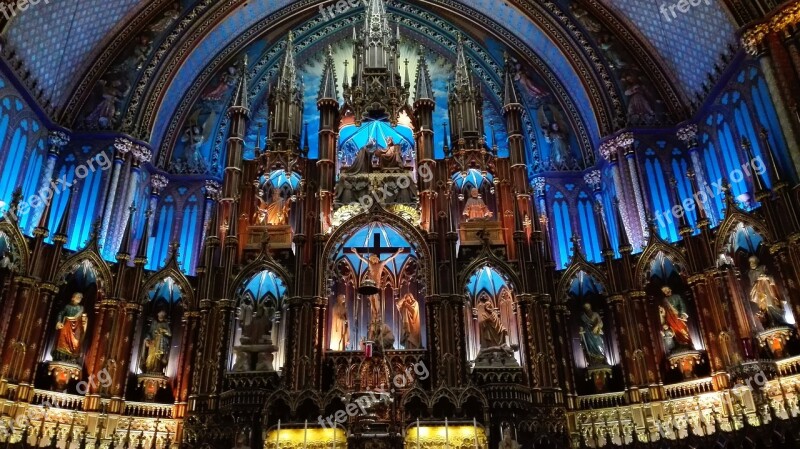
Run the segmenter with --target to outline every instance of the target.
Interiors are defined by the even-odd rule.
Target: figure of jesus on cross
[[[369,296],[371,314],[370,319],[371,324],[383,322],[382,295],[384,286],[382,282],[382,276],[387,265],[404,252],[409,251],[407,248],[385,248],[381,247],[380,234],[376,233],[374,236],[374,242],[372,247],[360,248],[351,248],[351,252],[360,260],[367,265],[367,271],[364,282],[371,281],[372,285],[376,288],[378,292]],[[385,260],[381,261],[381,254],[393,254]],[[368,258],[363,257],[362,254],[369,254]]]

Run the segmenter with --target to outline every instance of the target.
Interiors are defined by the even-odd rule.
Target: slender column
[[[125,138],[117,138],[114,144],[115,154],[111,176],[107,192],[106,202],[104,209],[99,238],[99,242],[105,242],[107,236],[111,221],[114,215],[114,205],[118,188],[118,185],[126,155],[131,151],[133,144],[131,141]]]
[[[690,124],[680,128],[677,132],[678,139],[682,141],[687,149],[690,156],[694,175],[696,176],[697,190],[703,192],[709,184],[706,174],[705,168],[702,161],[701,152],[702,151],[698,143],[697,136],[698,128],[696,124]],[[712,226],[716,226],[719,221],[714,207],[707,200],[701,204],[710,219]],[[704,194],[703,198],[708,198]]]
[[[69,142],[70,138],[67,134],[61,131],[51,131],[48,137],[49,147],[47,155],[47,159],[44,164],[42,173],[41,184],[38,192],[48,191],[60,152]],[[45,209],[45,204],[35,210],[29,223],[34,226],[38,223]]]
[[[11,315],[12,319],[6,336],[5,343],[2,353],[2,358],[3,362],[0,371],[0,378],[4,378],[12,381],[17,381],[21,375],[20,368],[23,362],[24,352],[24,344],[19,344],[20,337],[25,321],[26,313],[31,301],[29,299],[35,280],[25,277],[19,277],[16,291],[11,290],[15,298]]]
[[[699,312],[698,321],[701,326],[706,351],[708,355],[711,372],[715,389],[719,391],[728,387],[728,374],[725,367],[731,366],[735,356],[728,341],[721,341],[728,334],[729,329],[723,316],[722,301],[717,297],[715,288],[709,284],[704,273],[688,278],[688,284],[692,291]]]
[[[198,337],[198,325],[201,314],[197,311],[186,311],[183,315],[183,320],[184,329],[182,341],[175,387],[175,401],[178,411],[176,418],[180,418],[184,416],[186,411],[186,405],[189,397],[191,374],[194,368],[195,342]]]
[[[563,389],[566,394],[566,403],[568,407],[572,409],[577,408],[577,394],[575,384],[573,358],[569,356],[571,348],[570,339],[570,312],[568,307],[563,304],[559,304],[553,307],[554,321],[551,327],[562,332],[552,342],[556,345],[551,347],[550,351],[554,351],[553,358],[555,363],[561,367],[561,372],[563,379]],[[559,402],[563,402],[565,398],[561,397]],[[557,360],[558,356],[560,356],[560,360]]]
[[[21,383],[32,384],[35,371],[36,365],[45,347],[46,326],[49,321],[49,314],[57,289],[55,285],[51,283],[40,283],[37,289],[36,295],[37,299],[31,307],[31,311],[30,315],[26,317],[27,323],[27,328],[24,336],[21,341],[27,342],[27,349],[22,375],[19,379]]]
[[[793,117],[789,99],[782,90],[778,78],[774,62],[764,42],[757,40],[753,37],[755,30],[751,30],[743,36],[743,44],[748,53],[757,59],[775,107],[778,118],[796,173],[800,173],[800,134],[798,133],[796,117]]]
[[[630,184],[633,190],[637,214],[643,238],[641,243],[644,244],[648,237],[648,228],[645,217],[646,212],[638,168],[633,145],[633,133],[625,133],[619,137],[619,142],[620,148],[624,150],[624,154],[627,161]]]
[[[655,355],[656,345],[653,331],[654,327],[650,321],[650,313],[648,313],[648,295],[643,291],[630,292],[630,324],[629,329],[634,331],[636,342],[634,353],[634,363],[638,364],[645,377],[640,380],[644,381],[640,386],[648,386],[651,401],[666,397],[663,390],[660,368]],[[646,319],[647,323],[641,323],[642,319]]]

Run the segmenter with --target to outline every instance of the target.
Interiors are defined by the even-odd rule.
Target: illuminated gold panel
[[[488,447],[485,431],[483,428],[470,425],[452,425],[450,426],[420,426],[418,438],[416,425],[408,428],[405,439],[405,449],[444,449],[448,448],[455,449],[483,449]]]
[[[302,429],[274,429],[268,433],[267,437],[264,444],[264,449],[324,449],[341,448],[343,449],[347,447],[347,437],[345,431],[339,428],[335,429],[331,428],[322,429],[318,428],[310,428],[306,430]]]

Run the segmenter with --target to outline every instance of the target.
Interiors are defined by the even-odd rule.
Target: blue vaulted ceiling
[[[117,0],[111,1],[82,0],[73,2],[40,3],[14,18],[3,32],[7,45],[41,92],[42,101],[51,103],[58,109],[68,103],[89,68],[126,26],[145,14],[155,17],[155,11],[163,11],[179,3],[185,21],[228,8],[224,13],[214,17],[214,27],[194,41],[190,50],[181,55],[180,67],[166,79],[154,77],[150,82],[169,86],[158,97],[158,103],[145,132],[138,134],[156,146],[170,124],[176,107],[211,61],[249,30],[283,8],[297,8],[288,16],[294,16],[317,9],[319,2],[285,0],[241,1],[224,4],[210,0]],[[701,90],[709,72],[730,43],[734,27],[722,1],[704,2],[690,11],[668,21],[660,12],[659,3],[648,0],[586,0],[586,5],[600,2],[620,19],[653,50],[656,58],[669,72],[685,99]],[[591,111],[600,107],[587,91],[587,82],[576,68],[576,55],[565,51],[565,42],[554,42],[551,34],[543,31],[556,22],[528,4],[490,0],[436,0],[434,6],[463,14],[459,21],[472,20],[472,25],[481,24],[478,15],[482,14],[505,30],[508,35],[525,43],[545,64],[570,95],[572,103],[583,117],[594,142],[600,134]],[[569,14],[574,2],[565,0],[545,4],[552,16],[559,16],[559,11]],[[127,39],[135,40],[137,31],[133,29]],[[391,4],[402,7],[405,2],[392,0]],[[264,27],[265,33],[275,24]]]

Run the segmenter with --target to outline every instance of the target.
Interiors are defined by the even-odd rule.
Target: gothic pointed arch
[[[0,223],[0,236],[5,236],[7,245],[6,251],[10,253],[9,259],[17,273],[27,273],[29,266],[29,254],[27,240],[21,232],[19,227],[7,220],[2,220]]]
[[[365,226],[371,223],[382,223],[395,229],[402,235],[408,239],[410,244],[419,252],[418,262],[420,267],[419,272],[423,279],[421,284],[426,287],[430,287],[434,269],[431,265],[431,250],[427,244],[424,236],[418,228],[403,217],[386,210],[375,202],[368,212],[357,215],[338,226],[327,241],[322,253],[323,270],[320,270],[320,276],[318,280],[318,291],[324,294],[328,277],[333,270],[333,257],[343,243],[355,233]]]
[[[565,271],[561,276],[556,289],[556,302],[563,303],[567,302],[568,292],[573,280],[579,273],[584,272],[595,278],[602,287],[606,289],[608,285],[607,276],[594,265],[587,262],[581,251],[577,251],[573,257],[572,261]]]
[[[114,278],[110,270],[108,265],[101,256],[95,239],[92,239],[86,247],[65,260],[59,267],[56,273],[55,279],[59,282],[63,282],[71,274],[77,270],[82,263],[86,262],[90,263],[95,270],[97,278],[98,288],[107,292],[113,290],[113,282]]]
[[[768,226],[759,217],[746,213],[736,205],[729,202],[728,207],[728,213],[717,229],[717,237],[714,243],[714,254],[718,255],[726,252],[725,247],[728,243],[730,237],[735,233],[737,228],[740,224],[752,227],[758,234],[764,238],[767,243],[774,241],[774,238]]]
[[[180,269],[175,256],[172,256],[164,267],[147,278],[142,287],[139,301],[144,302],[149,291],[165,280],[170,279],[178,286],[182,297],[182,301],[186,310],[197,310],[198,306],[194,293],[194,290],[189,280]]]
[[[250,279],[259,273],[266,271],[274,273],[281,278],[289,289],[293,285],[292,281],[293,277],[285,267],[279,263],[275,261],[269,253],[267,244],[265,243],[262,251],[257,258],[242,268],[231,284],[231,290],[225,294],[230,298],[234,298],[238,290]],[[291,297],[291,292],[286,293]]]
[[[689,266],[688,262],[681,252],[675,246],[671,245],[666,241],[651,227],[650,232],[650,238],[647,245],[638,260],[634,270],[634,281],[637,288],[644,289],[648,282],[647,277],[650,271],[653,260],[657,257],[659,253],[663,253],[666,258],[671,260],[681,274],[686,275]]]

